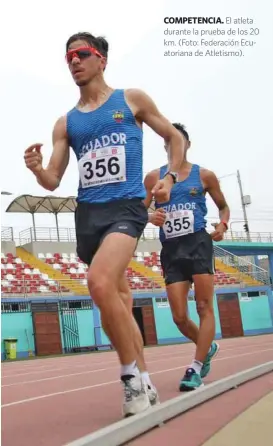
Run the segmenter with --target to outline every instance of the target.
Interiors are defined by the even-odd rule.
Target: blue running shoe
[[[218,344],[215,342],[213,342],[211,346],[211,348],[207,355],[207,356],[203,364],[200,374],[201,378],[205,378],[209,373],[211,368],[211,360],[216,357],[217,354],[220,348],[219,344]]]
[[[204,386],[204,385],[200,376],[193,368],[188,368],[185,374],[180,383],[179,390],[182,391],[191,391]]]

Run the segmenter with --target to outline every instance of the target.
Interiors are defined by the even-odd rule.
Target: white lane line
[[[48,381],[56,379],[69,377],[99,372],[104,371],[108,371],[119,368],[119,363],[117,362],[115,366],[101,369],[95,369],[83,372],[79,372],[75,373],[59,375],[51,377],[44,378],[33,380],[27,381],[23,381],[1,385],[2,388],[6,387],[10,387],[18,385],[23,385],[42,382],[44,381]],[[172,360],[179,360],[184,359],[188,356],[189,358],[191,354],[186,355],[178,355],[176,356],[172,355]],[[165,359],[159,359],[147,362],[146,360],[147,365],[148,364],[159,362],[169,361],[169,357]]]
[[[273,361],[271,361],[226,377],[208,385],[198,390],[187,395],[182,394],[176,397],[168,400],[153,408],[127,419],[122,419],[75,440],[65,444],[68,446],[106,446],[104,445],[118,446],[122,444],[129,444],[131,440],[138,438],[145,433],[161,426],[170,420],[201,404],[206,402],[250,381],[258,378],[273,371]]]
[[[17,373],[2,375],[2,379],[4,378],[8,379],[13,377],[30,375],[35,374],[40,374],[54,371],[58,371],[65,370],[69,368],[85,368],[91,365],[93,366],[100,365],[107,365],[111,363],[115,363],[118,364],[118,359],[117,358],[106,361],[101,361],[95,362],[91,361],[92,357],[91,359],[90,357],[90,362],[86,362],[83,364],[75,364],[67,363],[67,366],[65,367],[50,369],[40,370],[35,369],[32,371],[30,371],[22,373]],[[150,362],[153,362],[153,359],[156,358],[168,357],[173,356],[174,352],[170,352],[168,353],[164,353],[152,356]],[[187,352],[184,352],[179,356],[184,357],[182,356],[187,356],[192,353],[189,350],[188,354]],[[148,359],[150,355],[145,354],[146,359],[147,357]],[[145,362],[149,362],[149,358],[148,360]]]
[[[1,405],[1,408],[5,408],[26,403],[38,400],[52,397],[60,395],[68,394],[76,392],[109,385],[119,383],[121,380],[117,380],[113,381],[110,381],[92,385],[67,390],[38,396],[12,402]],[[273,351],[273,348],[270,349],[260,350],[256,352],[252,352],[216,359],[212,362],[218,362],[230,359],[262,353],[262,352]],[[185,364],[178,367],[166,369],[149,373],[152,375],[160,374],[181,369],[187,366],[189,364]]]
[[[78,358],[88,359],[92,357],[93,365],[101,365],[105,363],[114,362],[116,361],[112,360],[107,361],[105,356],[112,356],[116,353],[108,351],[106,352],[102,352],[97,355],[93,355],[89,353],[85,354],[78,354],[76,358],[74,355],[67,357],[62,357],[39,359],[37,358],[30,361],[28,360],[24,360],[16,362],[6,363],[2,363],[2,371],[8,372],[8,370],[17,372],[31,369],[31,367],[35,367],[36,370],[48,367],[53,367],[57,361],[61,366],[73,367],[77,367],[78,363],[74,365]],[[193,345],[192,343],[180,343],[182,344],[170,345],[162,345],[155,348],[151,347],[145,347],[145,356],[149,358],[166,355],[171,355],[173,350],[180,350],[181,347],[190,349]],[[251,347],[255,347],[261,345],[271,345],[273,342],[262,342],[260,338],[267,340],[269,335],[262,335],[258,336],[260,343],[249,343],[254,340],[252,337],[246,338],[240,338],[240,348]],[[220,343],[222,351],[237,348],[235,344],[236,344],[237,339],[233,342],[228,343],[230,340],[221,339],[216,342]],[[94,359],[98,359],[98,355],[101,359],[102,355],[106,359],[101,361],[94,361]],[[159,352],[165,349],[169,349],[170,353],[161,353]],[[12,375],[4,375],[1,377],[8,377]],[[21,367],[23,368],[16,368]],[[10,370],[15,369],[17,370]]]
[[[9,363],[2,362],[2,370],[6,372],[10,371],[13,372],[18,372],[23,371],[32,370],[32,368],[39,369],[43,369],[55,366],[57,361],[61,366],[73,367],[79,359],[93,360],[91,361],[95,364],[101,364],[109,361],[106,357],[115,355],[116,351],[106,351],[96,354],[95,352],[91,353],[83,353],[59,356],[54,358],[50,358],[40,359],[37,357],[31,360],[26,359]],[[173,350],[179,350],[182,346],[191,348],[192,344],[191,342],[186,342],[181,344],[171,345],[163,345],[155,348],[151,347],[145,347],[145,355],[152,358],[167,354],[168,353],[159,353],[163,350],[167,350],[170,352],[168,354],[171,355]],[[104,358],[104,360],[94,361],[97,359],[101,359]],[[89,361],[85,362],[88,363]]]
[[[32,371],[21,373],[17,373],[5,375],[2,375],[2,379],[8,379],[21,376],[26,376],[30,375],[41,374],[65,370],[69,368],[85,368],[91,366],[95,366],[99,365],[102,366],[106,366],[113,363],[118,365],[118,361],[117,358],[112,360],[93,363],[92,362],[83,364],[76,364],[72,366],[70,363],[67,367],[55,368],[44,370],[40,370]],[[272,342],[268,343],[264,343],[252,345],[242,346],[226,348],[224,349],[220,347],[222,353],[226,351],[232,350],[239,350],[247,348],[259,347],[272,345]],[[161,355],[157,355],[153,358],[171,357],[172,359],[175,355],[172,352],[168,353],[162,353]],[[160,361],[162,359],[150,359],[152,360],[147,359],[147,355],[145,355],[147,364]],[[187,356],[192,352],[184,352],[179,355],[180,359]],[[194,344],[191,344],[192,348],[194,348]],[[96,371],[96,369],[93,370]]]
[[[3,375],[2,378],[6,378],[7,379],[16,377],[20,376],[24,376],[38,374],[43,374],[49,372],[59,371],[66,370],[69,368],[86,368],[91,366],[102,365],[116,364],[118,367],[119,363],[117,358],[113,360],[99,362],[95,363],[96,364],[92,363],[79,364],[71,366],[71,365],[66,367],[58,368],[44,370],[34,371],[9,375]],[[168,360],[170,355],[171,356],[173,357],[173,353],[168,353],[170,354],[164,354],[160,355],[160,357],[164,356],[168,356]],[[160,359],[156,360],[147,361],[145,362],[150,363],[160,361]],[[180,355],[180,357],[187,356],[191,354],[190,351],[188,354],[184,354]],[[93,370],[96,371],[96,369]]]
[[[7,387],[18,385],[33,383],[37,383],[45,381],[48,381],[60,378],[64,378],[72,376],[82,375],[86,374],[93,373],[100,371],[106,371],[114,369],[120,365],[117,361],[111,361],[116,364],[115,366],[102,369],[93,369],[83,372],[79,372],[68,374],[59,375],[51,377],[42,378],[33,380],[25,381],[21,381],[13,383],[3,384],[1,386],[2,388]],[[162,360],[162,356],[170,356],[170,354],[161,355],[160,359],[151,360],[146,362],[147,364],[151,364],[159,362],[169,361],[169,357],[165,359],[164,357]],[[177,355],[171,354],[171,359],[176,360],[183,359],[192,354],[188,353],[184,354]],[[224,350],[220,349],[222,354],[226,351],[231,350],[235,349],[226,349]],[[66,370],[66,368],[62,369],[53,369],[52,371]],[[109,361],[108,363],[102,362],[102,364],[107,365],[111,362]],[[82,367],[86,367],[86,365],[82,365],[78,367]],[[241,349],[244,347],[240,347],[237,349]],[[272,342],[267,345],[272,345]],[[265,346],[265,343],[260,345]],[[14,375],[17,376],[19,375]]]
[[[105,368],[88,371],[75,373],[69,374],[59,375],[52,377],[45,378],[36,380],[27,381],[23,381],[15,383],[3,385],[1,386],[2,388],[6,387],[10,387],[18,385],[21,385],[32,384],[47,381],[58,379],[61,379],[74,376],[85,375],[94,373],[99,372],[107,371],[115,368],[116,367],[113,367],[109,368]]]

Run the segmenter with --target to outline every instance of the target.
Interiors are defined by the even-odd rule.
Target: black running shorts
[[[188,281],[193,282],[193,275],[200,274],[214,274],[214,264],[213,245],[211,237],[205,230],[201,230],[201,231],[172,239],[164,242],[161,253],[161,263],[165,280],[165,284],[169,285],[173,283]]]
[[[127,199],[104,203],[93,203],[79,202],[76,209],[75,214],[76,239],[77,243],[77,255],[85,264],[90,265],[92,260],[105,236],[111,233],[121,233],[126,234],[134,238],[139,239],[148,221],[148,212],[141,199],[136,198],[134,199]]]

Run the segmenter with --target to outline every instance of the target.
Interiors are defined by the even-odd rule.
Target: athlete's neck
[[[80,99],[78,104],[80,107],[91,106],[98,106],[106,100],[110,96],[114,89],[108,86],[105,82],[103,78],[95,78],[88,84],[84,86],[80,87]]]
[[[192,163],[188,162],[186,158],[184,158],[184,160],[181,165],[180,170],[181,171],[183,171],[191,167],[192,165]]]

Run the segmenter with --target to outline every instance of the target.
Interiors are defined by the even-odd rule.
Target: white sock
[[[145,372],[142,372],[141,375],[143,380],[148,386],[153,387],[152,384],[151,380],[150,379],[149,374],[146,370]]]
[[[200,374],[203,364],[202,362],[195,360],[194,360],[190,366],[190,368],[193,368],[197,374]]]
[[[130,364],[126,365],[121,365],[121,376],[128,375],[136,376],[138,374],[138,370],[136,366],[136,361],[134,361]]]

